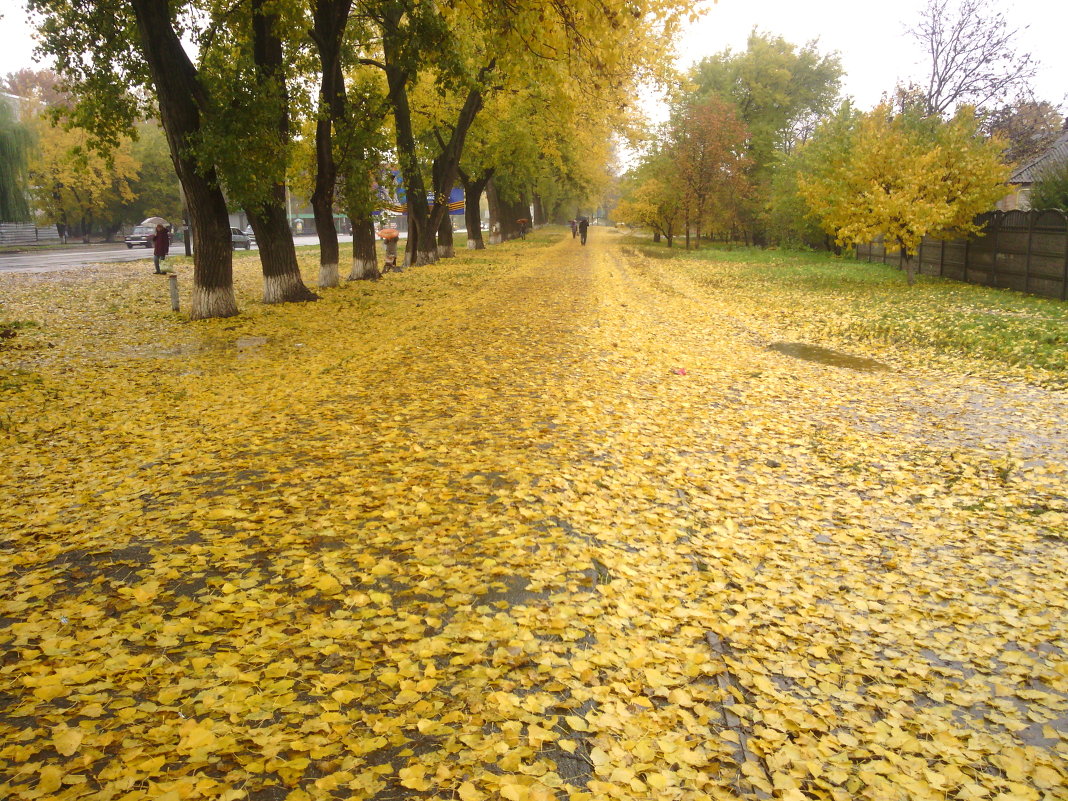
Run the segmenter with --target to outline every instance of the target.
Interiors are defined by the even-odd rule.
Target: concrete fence
[[[1031,294],[1068,300],[1068,214],[1061,211],[999,211],[981,215],[976,222],[983,227],[983,234],[965,239],[945,240],[925,237],[915,261],[918,273],[989,286],[1012,289]],[[857,259],[903,266],[902,254],[878,241],[857,247]]]
[[[43,242],[56,242],[60,240],[56,225],[46,227],[39,227],[31,223],[14,223],[0,222],[0,245],[35,244]]]

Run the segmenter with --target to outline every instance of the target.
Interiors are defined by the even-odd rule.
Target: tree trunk
[[[346,25],[353,0],[316,0],[313,10],[314,27],[311,34],[319,53],[321,72],[319,114],[316,125],[316,156],[317,166],[315,186],[311,199],[320,246],[319,287],[337,286],[340,251],[333,213],[333,205],[337,176],[337,169],[333,153],[332,128],[335,120],[343,119],[345,114],[345,88],[340,55]]]
[[[489,212],[489,227],[490,225],[489,240],[490,244],[499,244],[503,241],[501,233],[501,219],[502,211],[501,202],[497,191],[495,182],[491,178],[487,182],[486,190]]]
[[[388,89],[388,97],[393,115],[399,167],[404,181],[408,210],[408,235],[404,266],[434,263],[437,258],[435,231],[431,228],[429,206],[418,159],[407,90],[407,84],[411,76],[407,69],[398,65],[406,61],[404,49],[406,45],[405,33],[400,27],[403,8],[392,9],[383,29],[383,43],[384,66]]]
[[[320,245],[320,265],[318,283],[319,287],[333,287],[339,284],[338,265],[340,252],[337,233],[333,215],[333,200],[336,177],[336,166],[333,158],[331,136],[331,121],[322,111],[316,125],[316,149],[317,167],[314,190],[311,199],[317,233]]]
[[[481,228],[480,199],[494,173],[494,168],[486,169],[480,178],[474,180],[463,171],[459,169],[459,176],[463,184],[465,195],[465,222],[467,230],[467,249],[485,249]]]
[[[520,235],[521,229],[518,220],[529,218],[529,205],[522,196],[518,199],[512,200],[497,200],[500,207],[500,230],[502,241],[516,238]]]
[[[439,258],[451,258],[455,256],[454,241],[454,234],[451,214],[446,214],[442,216],[441,221],[438,227],[437,241]]]
[[[319,297],[305,287],[296,259],[295,251],[286,211],[285,185],[277,182],[259,208],[246,208],[249,220],[256,234],[264,281],[264,303],[296,302],[315,300]],[[280,22],[268,0],[252,0],[253,55],[264,94],[281,93],[275,125],[281,141],[289,142],[288,100],[285,96],[284,54],[281,40],[276,32]]]
[[[376,235],[373,219],[368,215],[353,218],[353,239],[352,246],[353,250],[352,267],[348,280],[374,280],[381,277],[377,262]]]
[[[173,162],[186,198],[192,230],[194,269],[190,317],[196,319],[233,316],[238,312],[232,279],[232,244],[227,207],[213,168],[201,174],[190,150],[191,141],[200,133],[200,109],[206,105],[206,96],[197,74],[171,24],[168,0],[131,0],[137,22],[144,56],[152,75],[157,94],[161,118]]]
[[[546,221],[546,216],[544,211],[543,204],[540,194],[534,192],[533,197],[533,226],[539,227],[545,225]]]
[[[481,92],[478,88],[470,89],[447,143],[443,143],[442,150],[434,160],[432,167],[435,200],[431,213],[430,224],[439,231],[443,217],[449,214],[448,204],[452,189],[458,177],[460,161],[467,134],[477,115],[484,105]],[[479,76],[479,81],[492,69],[494,61],[481,70]]]
[[[317,285],[321,288],[337,287],[340,283],[338,262],[339,256],[339,248],[335,229],[332,238],[327,237],[327,245],[321,252]],[[326,255],[332,241],[333,255]]]
[[[267,204],[258,209],[245,209],[257,238],[264,283],[264,304],[317,300],[318,296],[304,285],[296,259],[294,243],[288,224],[284,203],[284,186],[278,185],[273,189],[276,202]],[[281,193],[281,201],[276,197]]]
[[[899,239],[898,243],[900,250],[907,279],[907,285],[910,287],[914,286],[915,280],[915,264],[913,256],[908,252],[903,243]]]

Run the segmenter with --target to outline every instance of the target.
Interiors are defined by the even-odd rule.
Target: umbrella
[[[377,235],[385,240],[399,238],[399,231],[394,228],[383,228],[378,231]]]

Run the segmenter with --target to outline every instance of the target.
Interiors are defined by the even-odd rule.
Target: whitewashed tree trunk
[[[335,262],[331,263],[320,264],[318,282],[318,286],[322,288],[331,287],[335,287],[339,285],[339,265]]]
[[[274,303],[291,302],[298,297],[309,300],[315,297],[300,297],[309,294],[303,282],[299,273],[283,273],[278,275],[264,275],[264,303],[270,304]]]
[[[193,283],[190,306],[190,318],[194,320],[233,316],[237,314],[237,305],[232,285],[223,287],[205,287]]]
[[[362,280],[370,280],[379,278],[380,276],[376,260],[362,257],[354,257],[352,263],[352,268],[348,278],[349,281]]]

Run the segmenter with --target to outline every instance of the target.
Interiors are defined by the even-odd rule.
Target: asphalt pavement
[[[36,248],[28,245],[24,251],[12,253],[0,253],[0,273],[35,273],[59,271],[105,263],[145,260],[151,261],[152,249],[142,248],[128,249],[122,242],[69,246],[57,248]],[[301,235],[293,238],[296,246],[316,246],[320,243],[317,235]],[[171,254],[184,255],[184,245],[179,242],[171,245]],[[352,241],[351,235],[338,235],[339,243],[344,244]]]
[[[152,250],[142,248],[128,249],[121,243],[107,243],[94,245],[81,245],[69,247],[40,249],[29,247],[24,251],[13,253],[0,253],[0,273],[23,272],[49,272],[67,270],[92,264],[124,261],[151,260]]]

